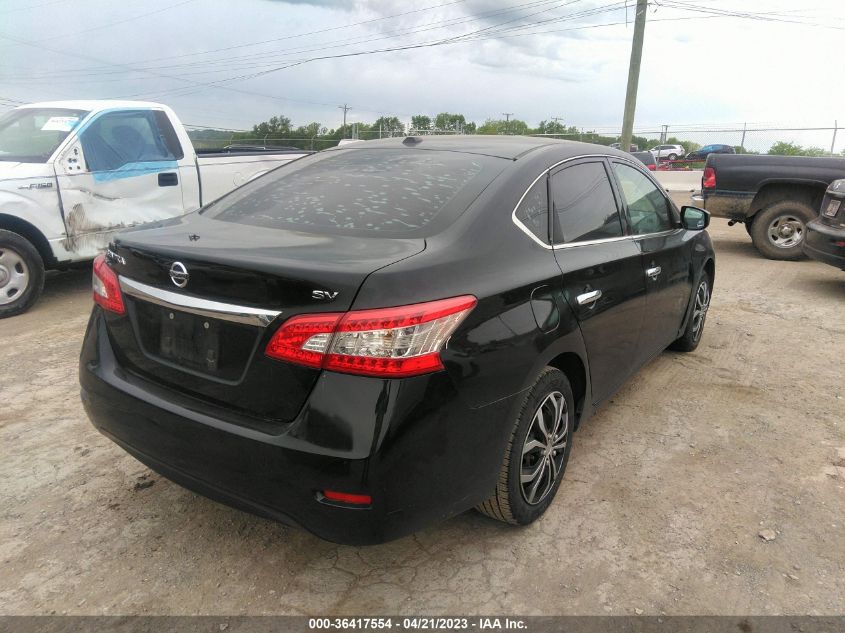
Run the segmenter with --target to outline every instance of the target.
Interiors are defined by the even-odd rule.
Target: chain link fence
[[[769,153],[816,156],[833,155],[845,155],[845,132],[836,126],[828,127],[726,126],[681,126],[666,125],[634,130],[633,141],[639,151],[646,151],[663,144],[681,144],[687,153],[714,144],[731,146],[738,153],[765,154]],[[190,135],[197,150],[211,150],[227,148],[291,148],[317,151],[338,145],[338,136],[315,136],[310,138],[276,137],[270,135],[263,137],[245,136],[241,133],[233,132],[227,136],[223,131],[215,130],[214,138],[206,138],[206,130],[191,130]],[[605,145],[617,144],[622,131],[611,128],[570,128],[567,134],[535,134],[531,135]],[[350,139],[367,140],[394,136],[438,134],[457,135],[456,131],[426,130],[358,130],[356,125],[349,125],[346,136]]]

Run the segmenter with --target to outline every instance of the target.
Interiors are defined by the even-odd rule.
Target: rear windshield
[[[310,233],[383,234],[392,237],[423,237],[437,233],[453,222],[509,162],[499,158],[464,153],[405,149],[346,149],[330,151],[304,158],[282,167],[239,189],[208,207],[203,213],[218,220],[277,229],[299,230]]]

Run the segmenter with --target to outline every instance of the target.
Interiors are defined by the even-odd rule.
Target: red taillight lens
[[[473,296],[463,296],[431,302],[383,309],[351,311],[346,313],[302,315],[291,318],[281,326],[267,345],[266,354],[271,357],[311,367],[353,374],[389,377],[405,377],[427,373],[443,369],[440,352],[450,336],[477,302]]]
[[[270,357],[316,368],[322,368],[325,351],[337,324],[343,315],[339,313],[295,316],[284,323],[274,335],[266,347],[265,353]]]
[[[714,168],[710,167],[705,167],[702,180],[702,189],[716,189],[716,173]]]
[[[656,171],[656,164],[648,164],[647,166],[648,170],[652,171]]]
[[[121,315],[125,315],[125,307],[120,289],[119,282],[117,275],[107,264],[104,255],[100,254],[94,259],[92,276],[93,296],[94,301],[106,310]]]
[[[326,490],[321,493],[326,500],[353,505],[372,505],[372,497],[368,495],[345,493],[328,490]]]

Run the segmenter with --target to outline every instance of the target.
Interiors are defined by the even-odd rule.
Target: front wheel
[[[678,156],[677,154],[673,153],[672,153],[668,155],[668,159],[671,161],[673,161],[677,160]]]
[[[692,310],[684,334],[670,345],[670,349],[685,352],[691,352],[697,348],[700,342],[710,304],[712,289],[712,281],[705,271],[698,283],[693,299]]]
[[[526,396],[513,428],[503,460],[495,490],[491,497],[477,507],[480,512],[495,519],[517,525],[530,524],[541,516],[552,502],[563,477],[571,451],[575,409],[571,387],[565,374],[558,369],[547,367],[540,375]]]
[[[769,259],[782,260],[796,260],[804,257],[802,248],[806,230],[806,224],[817,216],[816,210],[805,202],[794,200],[786,200],[771,204],[755,215],[750,232],[754,245],[761,254]]]
[[[28,310],[38,299],[43,289],[44,277],[44,268],[41,256],[32,244],[19,234],[10,231],[0,230],[0,318],[10,317]]]

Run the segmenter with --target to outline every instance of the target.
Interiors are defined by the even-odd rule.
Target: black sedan
[[[730,145],[720,144],[711,144],[690,152],[686,156],[686,160],[691,161],[703,161],[711,154],[735,154],[736,152],[734,147]]]
[[[83,403],[94,425],[140,461],[185,487],[240,508],[302,527],[323,538],[342,543],[375,543],[395,538],[474,507],[512,525],[532,523],[550,506],[563,477],[576,429],[640,367],[667,347],[693,351],[701,339],[714,279],[714,254],[707,231],[708,213],[690,206],[678,211],[641,163],[627,154],[601,146],[526,137],[425,137],[361,142],[309,156],[271,172],[192,215],[120,234],[94,267],[94,307],[79,360]]]

